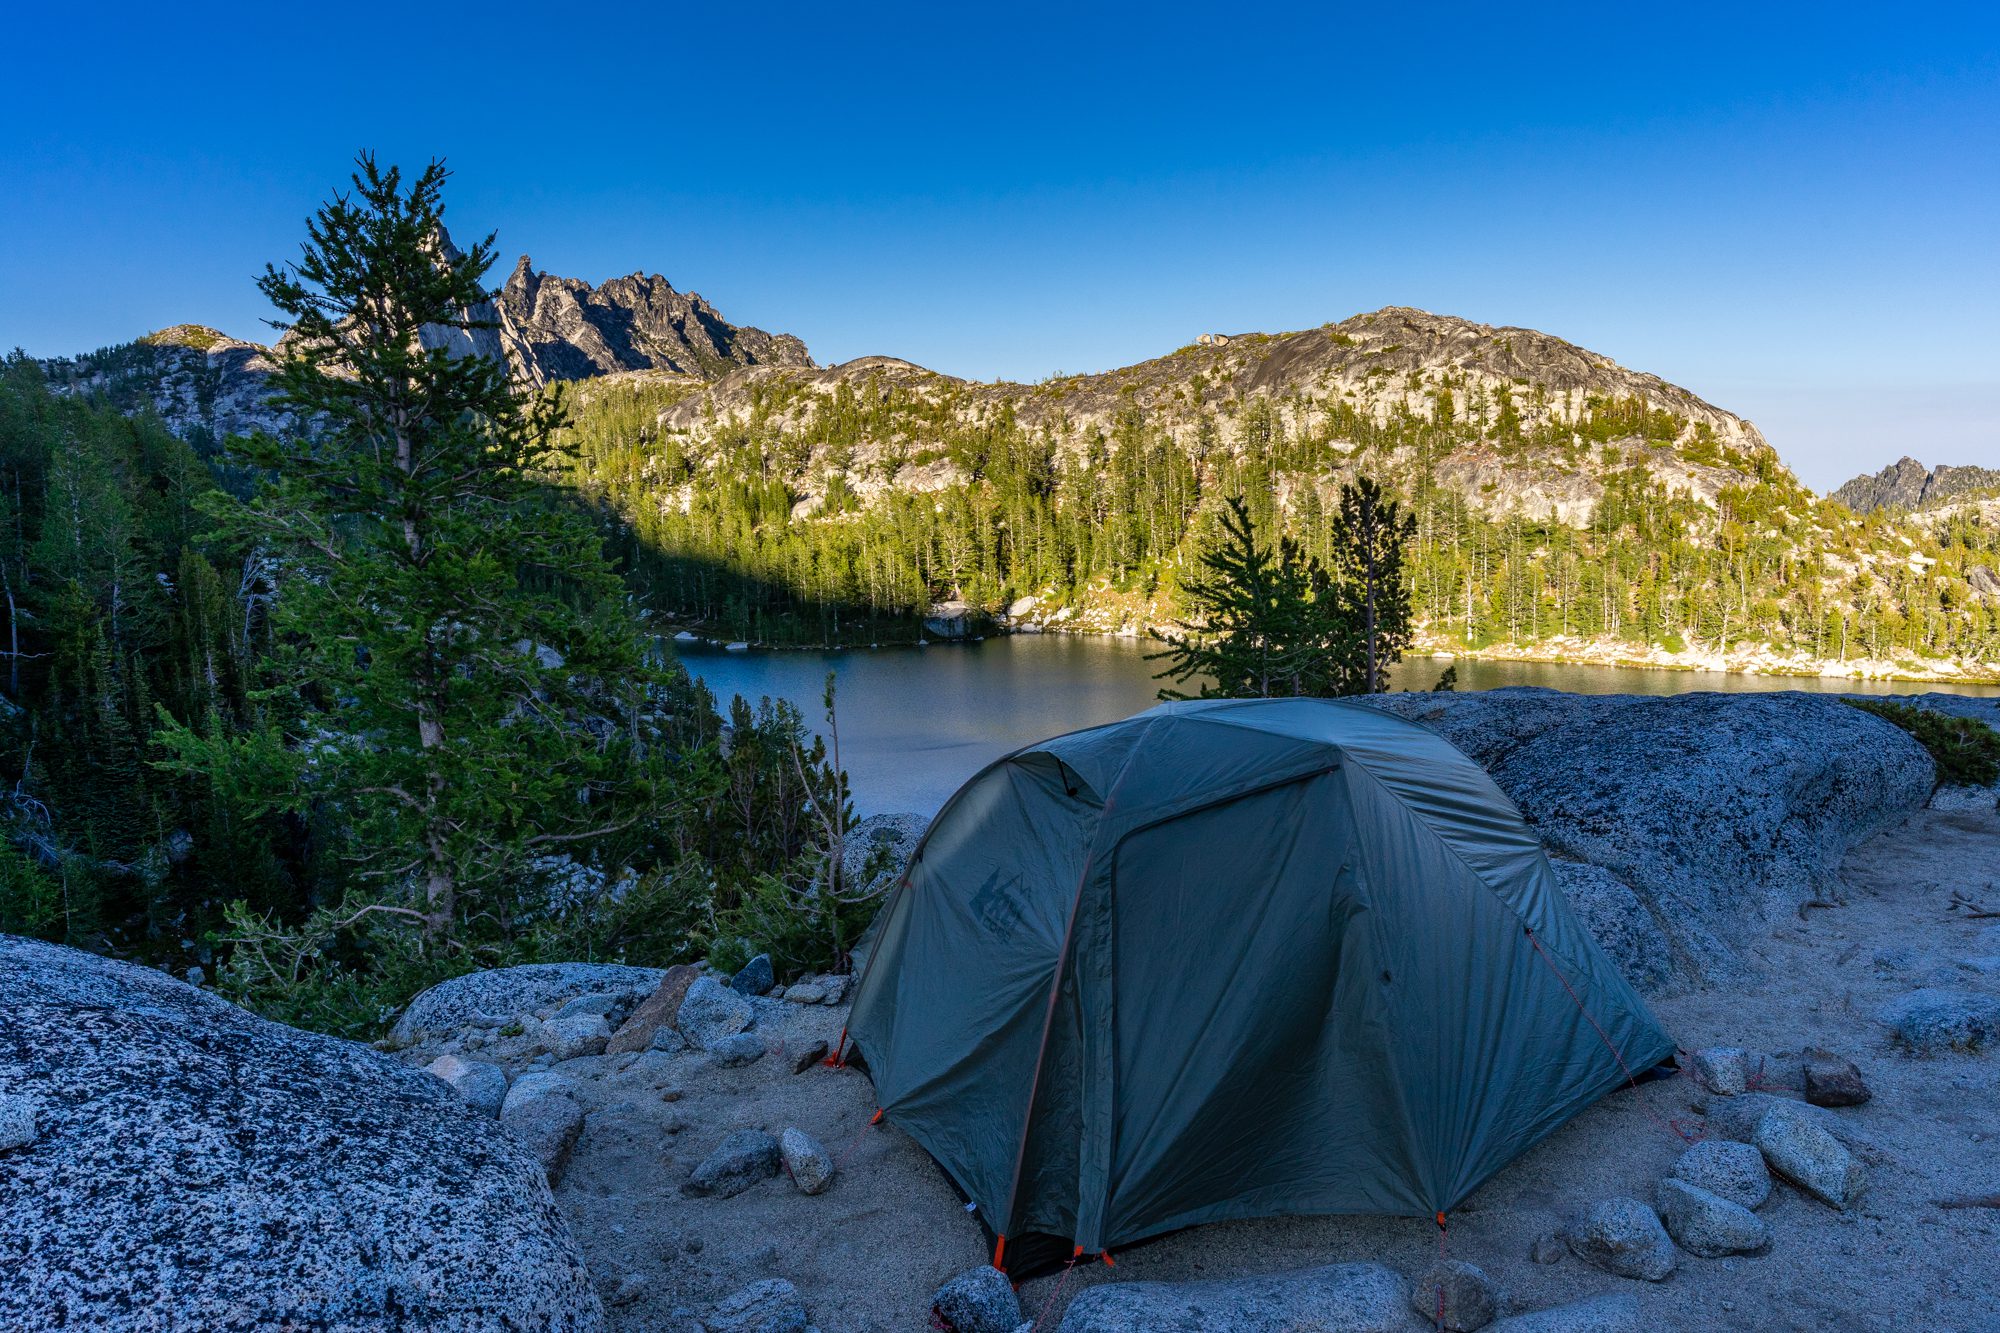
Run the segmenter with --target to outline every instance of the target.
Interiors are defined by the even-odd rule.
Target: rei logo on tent
[[[1019,924],[1022,914],[1019,891],[1020,881],[1018,874],[1004,877],[1002,871],[996,868],[972,896],[969,905],[975,917],[986,930],[997,936],[1005,936]]]

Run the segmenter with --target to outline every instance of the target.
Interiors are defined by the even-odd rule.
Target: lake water
[[[1159,686],[1141,640],[1044,633],[915,648],[736,652],[676,645],[679,657],[726,704],[732,694],[789,698],[817,725],[826,673],[836,674],[842,762],[850,777],[857,814],[934,810],[980,767],[1015,748],[1047,737],[1122,718],[1154,704]],[[1458,687],[1464,691],[1530,684],[1579,693],[1667,694],[1694,691],[1804,690],[1850,693],[1903,693],[1945,688],[1919,683],[1771,677],[1626,668],[1459,660]],[[1400,665],[1391,678],[1400,688],[1429,689],[1447,663],[1419,658]],[[2000,696],[2000,687],[1967,686],[1959,691]]]

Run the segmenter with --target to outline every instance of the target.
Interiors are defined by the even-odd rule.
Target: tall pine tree
[[[228,524],[280,570],[271,626],[270,724],[237,736],[184,725],[165,737],[181,771],[225,774],[225,786],[250,807],[320,815],[316,826],[338,828],[342,885],[314,885],[323,902],[337,886],[362,895],[308,930],[323,935],[375,913],[419,924],[427,946],[453,948],[502,933],[533,911],[547,859],[559,853],[609,869],[651,835],[666,774],[662,678],[648,669],[640,629],[589,519],[549,496],[561,403],[521,391],[501,359],[464,352],[489,325],[482,279],[494,259],[491,236],[460,254],[444,232],[441,163],[409,179],[361,156],[350,193],[337,195],[312,218],[299,261],[266,271],[259,287],[289,321],[278,378],[283,405],[314,428],[309,440],[250,439],[230,460],[261,480],[248,503],[216,505]]]

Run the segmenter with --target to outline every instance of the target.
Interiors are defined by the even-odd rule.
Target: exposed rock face
[[[270,378],[277,368],[267,348],[196,325],[177,325],[125,346],[73,358],[52,359],[42,364],[52,388],[62,392],[91,394],[128,413],[154,408],[169,429],[183,438],[212,441],[262,430],[276,432],[289,427],[290,417],[272,405]]]
[[[891,813],[870,816],[853,825],[847,832],[842,845],[842,874],[845,892],[849,894],[864,892],[886,893],[902,873],[929,825],[929,816],[912,813]]]
[[[615,1031],[606,1048],[607,1053],[615,1054],[646,1050],[652,1043],[656,1032],[664,1025],[671,1027],[687,990],[700,973],[690,965],[677,965],[667,969],[657,989],[637,1006],[625,1023]]]
[[[559,1180],[582,1129],[585,1115],[578,1101],[579,1090],[575,1081],[559,1073],[539,1071],[523,1074],[507,1092],[498,1115],[502,1124],[536,1157],[551,1181]]]
[[[777,1138],[758,1130],[742,1130],[731,1134],[706,1158],[696,1166],[682,1190],[691,1195],[729,1198],[778,1173],[783,1162]]]
[[[496,1026],[522,1015],[530,1015],[582,995],[603,994],[627,1002],[628,1009],[656,990],[665,974],[662,970],[613,964],[566,963],[562,964],[532,964],[475,972],[440,983],[414,997],[391,1030],[390,1041],[407,1046],[427,1033],[447,1035],[484,1021]]]
[[[36,1103],[40,1135],[0,1160],[0,1326],[23,1333],[62,1328],[121,1333],[172,1327],[232,1333],[286,1327],[353,1333],[396,1328],[483,1331],[499,1326],[592,1333],[604,1327],[600,1304],[537,1164],[500,1126],[478,1114],[440,1080],[363,1046],[275,1025],[157,972],[54,946],[0,935],[0,1089]]]
[[[1907,455],[1875,475],[1855,477],[1834,491],[1830,497],[1865,515],[1878,509],[1917,510],[1944,505],[1970,492],[2000,488],[2000,470],[1974,466],[1959,467],[1943,465],[1931,470]]]
[[[812,367],[805,345],[795,337],[731,325],[699,294],[678,292],[663,276],[636,273],[594,286],[580,280],[537,273],[524,254],[496,298],[512,352],[537,381],[576,380],[624,371],[661,370],[707,379],[744,366]]]
[[[1898,998],[1883,1008],[1878,1017],[1890,1027],[1896,1040],[1908,1049],[1919,1054],[1935,1054],[1951,1050],[1975,1051],[2000,1042],[2000,997],[1950,988],[1923,988]]]
[[[663,276],[635,274],[594,286],[582,281],[537,273],[523,255],[504,287],[468,313],[483,327],[466,330],[427,326],[420,338],[426,347],[502,360],[530,386],[635,371],[655,371],[707,380],[751,366],[813,367],[805,345],[797,337],[729,324],[701,295],[676,291]],[[298,424],[273,404],[271,379],[289,334],[272,348],[232,338],[204,326],[183,323],[100,353],[45,361],[42,368],[58,391],[96,393],[127,413],[151,406],[178,436],[212,441],[262,430],[282,434]],[[440,246],[450,260],[461,254],[445,234]]]
[[[1577,423],[1592,399],[1640,401],[1683,422],[1688,438],[1705,431],[1706,445],[1693,453],[1636,435],[1615,440],[1618,466],[1641,465],[1669,490],[1712,504],[1726,486],[1753,484],[1757,466],[1776,461],[1755,425],[1655,376],[1630,370],[1588,350],[1537,330],[1494,326],[1408,308],[1390,307],[1306,331],[1222,337],[1123,369],[1032,384],[965,382],[892,357],[867,356],[816,372],[761,365],[730,374],[663,413],[660,426],[697,460],[750,413],[753,401],[781,384],[794,392],[773,424],[802,431],[816,403],[847,393],[863,401],[905,400],[943,407],[964,430],[1010,416],[1030,431],[1048,431],[1066,451],[1081,453],[1096,436],[1112,436],[1119,414],[1135,409],[1187,451],[1202,450],[1203,418],[1227,402],[1263,397],[1286,430],[1307,427],[1307,417],[1337,400],[1356,405],[1379,422],[1405,411],[1427,418],[1440,410],[1437,389],[1449,378],[1459,419],[1476,409],[1497,425],[1491,437],[1429,461],[1433,481],[1483,512],[1515,511],[1534,519],[1585,525],[1605,492],[1606,460],[1578,434],[1568,455],[1526,454],[1509,444],[1497,426],[1503,400],[1526,427]],[[838,470],[848,490],[865,501],[885,490],[932,492],[967,480],[947,458],[905,467],[908,439],[885,437],[847,451],[816,453],[790,482],[806,514],[819,507],[828,478]],[[1415,467],[1414,457],[1373,455],[1366,466],[1377,477]]]
[[[1775,922],[1837,892],[1839,862],[1851,846],[1924,804],[1934,780],[1934,765],[1922,747],[1903,730],[1830,697],[1797,693],[1691,694],[1657,697],[1571,695],[1533,687],[1473,693],[1386,695],[1371,702],[1434,727],[1488,770],[1538,832],[1554,858],[1586,863],[1631,891],[1624,901],[1593,876],[1592,900],[1578,904],[1581,916],[1638,986],[1670,975],[1697,982],[1745,976],[1754,966],[1753,946]]]

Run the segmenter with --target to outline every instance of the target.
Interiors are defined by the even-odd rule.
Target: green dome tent
[[[977,774],[940,811],[883,914],[854,1001],[849,1030],[887,1116],[941,1163],[1006,1247],[1061,1238],[1088,1254],[1200,1222],[1287,1214],[1374,1213],[1430,1216],[1450,1209],[1501,1166],[1626,1078],[1671,1056],[1675,1046],[1568,908],[1537,838],[1486,773],[1429,728],[1363,705],[1313,699],[1178,702],[1016,751]]]

